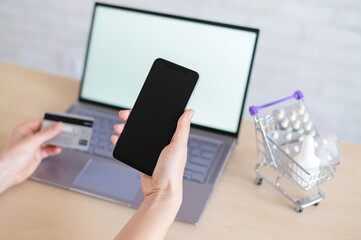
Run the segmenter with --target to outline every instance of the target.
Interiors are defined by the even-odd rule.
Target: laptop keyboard
[[[188,141],[188,153],[186,167],[185,165],[184,179],[191,180],[196,182],[203,183],[208,173],[217,154],[220,147],[220,144],[215,143],[199,139],[191,136]]]
[[[220,144],[190,136],[188,143],[188,154],[184,174],[184,179],[200,183],[204,183],[207,176],[220,148]],[[95,119],[89,148],[86,152],[104,157],[113,159],[112,153],[114,148],[113,144],[111,142],[110,137],[115,134],[113,126],[122,122],[117,118],[110,118],[95,114],[91,112],[76,111],[75,114],[91,117]]]

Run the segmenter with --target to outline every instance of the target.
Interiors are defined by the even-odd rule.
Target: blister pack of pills
[[[302,135],[310,135],[314,137],[318,136],[318,132],[311,119],[308,111],[304,103],[298,103],[287,107],[274,110],[273,113],[276,117],[278,124],[280,130],[285,130],[289,132],[296,132]]]
[[[267,136],[273,140],[277,145],[282,146],[286,144],[292,143],[295,142],[300,141],[304,135],[294,131],[280,130],[271,130],[267,132]]]

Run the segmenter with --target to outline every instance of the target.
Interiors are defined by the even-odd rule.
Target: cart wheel
[[[314,204],[314,206],[318,206],[319,204],[319,202],[318,202]]]
[[[301,213],[303,210],[303,208],[298,206],[297,205],[296,210],[297,212]]]
[[[261,185],[263,180],[263,178],[261,178],[257,177],[256,179],[256,183],[257,185]]]

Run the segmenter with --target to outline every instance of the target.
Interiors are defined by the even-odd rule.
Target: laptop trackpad
[[[82,190],[84,190],[106,197],[113,199],[115,198],[120,200],[125,199],[130,201],[134,199],[137,194],[139,190],[141,185],[139,173],[135,170],[126,167],[91,159],[89,161],[78,178],[74,181],[74,185]]]

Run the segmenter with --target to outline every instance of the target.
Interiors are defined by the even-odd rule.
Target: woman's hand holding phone
[[[157,163],[153,176],[149,176],[140,172],[143,192],[145,197],[155,194],[164,195],[179,195],[182,191],[182,184],[183,176],[187,155],[187,145],[191,120],[195,111],[191,109],[185,111],[178,121],[177,128],[169,145],[165,147],[160,156]],[[124,110],[119,112],[119,116],[122,120],[127,121],[131,110]],[[115,132],[120,135],[121,134],[125,124],[118,124],[114,126]],[[118,135],[113,135],[111,138],[113,144],[115,145],[118,139]],[[181,199],[182,196],[177,196]]]
[[[163,238],[174,219],[180,207],[182,199],[182,189],[183,175],[187,157],[187,145],[191,120],[195,111],[189,109],[184,112],[178,121],[176,130],[169,145],[166,146],[161,153],[152,176],[140,173],[141,179],[142,189],[145,197],[144,201],[132,218],[117,236],[120,239],[159,239]],[[119,112],[119,117],[126,122],[130,114],[130,110],[124,110]],[[114,126],[115,132],[120,135],[124,128],[124,124],[118,124]],[[110,138],[114,145],[117,143],[119,136],[114,135]],[[143,228],[143,232],[138,230]]]

